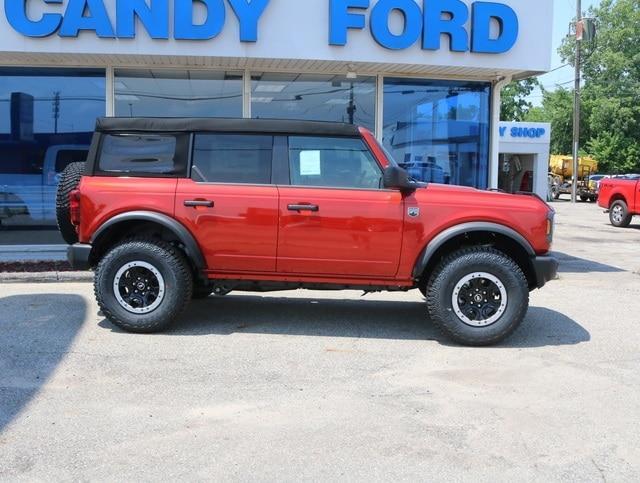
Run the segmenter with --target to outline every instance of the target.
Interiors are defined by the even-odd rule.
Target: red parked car
[[[553,237],[554,211],[538,197],[416,182],[392,160],[368,130],[344,124],[291,121],[196,119],[99,119],[87,162],[69,167],[62,181],[58,199],[59,226],[69,244],[69,260],[75,268],[95,268],[95,293],[104,315],[119,327],[132,332],[157,332],[172,323],[191,298],[226,294],[233,290],[262,292],[305,288],[326,290],[357,289],[367,292],[420,290],[426,297],[430,318],[458,343],[482,346],[500,341],[515,331],[527,312],[530,291],[543,286],[556,275],[557,261],[548,255]]]
[[[601,181],[598,202],[599,206],[604,207],[609,214],[611,224],[617,227],[628,227],[630,224],[634,215],[640,215],[640,180],[631,178],[627,179],[623,178],[609,178]]]

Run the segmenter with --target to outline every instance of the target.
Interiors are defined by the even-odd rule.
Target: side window
[[[235,134],[195,134],[192,171],[191,176],[194,181],[199,182],[239,184],[271,184],[271,179],[274,136]]]
[[[382,170],[362,140],[355,138],[310,137],[291,136],[289,140],[289,156],[291,179],[291,184],[295,186],[308,186],[365,189],[379,189],[382,185]]]
[[[161,176],[179,175],[186,170],[186,149],[180,145],[188,144],[188,135],[158,134],[112,134],[103,136],[98,165],[98,170],[107,173],[127,173],[140,175]]]

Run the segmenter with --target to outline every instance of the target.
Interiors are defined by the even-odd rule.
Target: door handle
[[[319,212],[319,207],[318,205],[306,204],[291,204],[289,205],[288,206],[288,210],[291,211],[301,212],[304,211],[315,212]]]
[[[213,208],[215,205],[213,201],[209,200],[187,200],[185,201],[184,202],[184,206],[187,207],[194,207],[192,208],[200,207]]]

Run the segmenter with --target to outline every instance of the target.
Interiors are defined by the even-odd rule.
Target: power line
[[[540,76],[546,75],[561,69],[565,67],[570,66],[570,64],[569,63],[565,63],[555,68],[550,70],[547,72],[543,74],[540,74]]]

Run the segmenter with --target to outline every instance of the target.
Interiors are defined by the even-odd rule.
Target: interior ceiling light
[[[279,93],[283,91],[287,86],[286,84],[261,84],[256,87],[255,92],[272,93]]]

